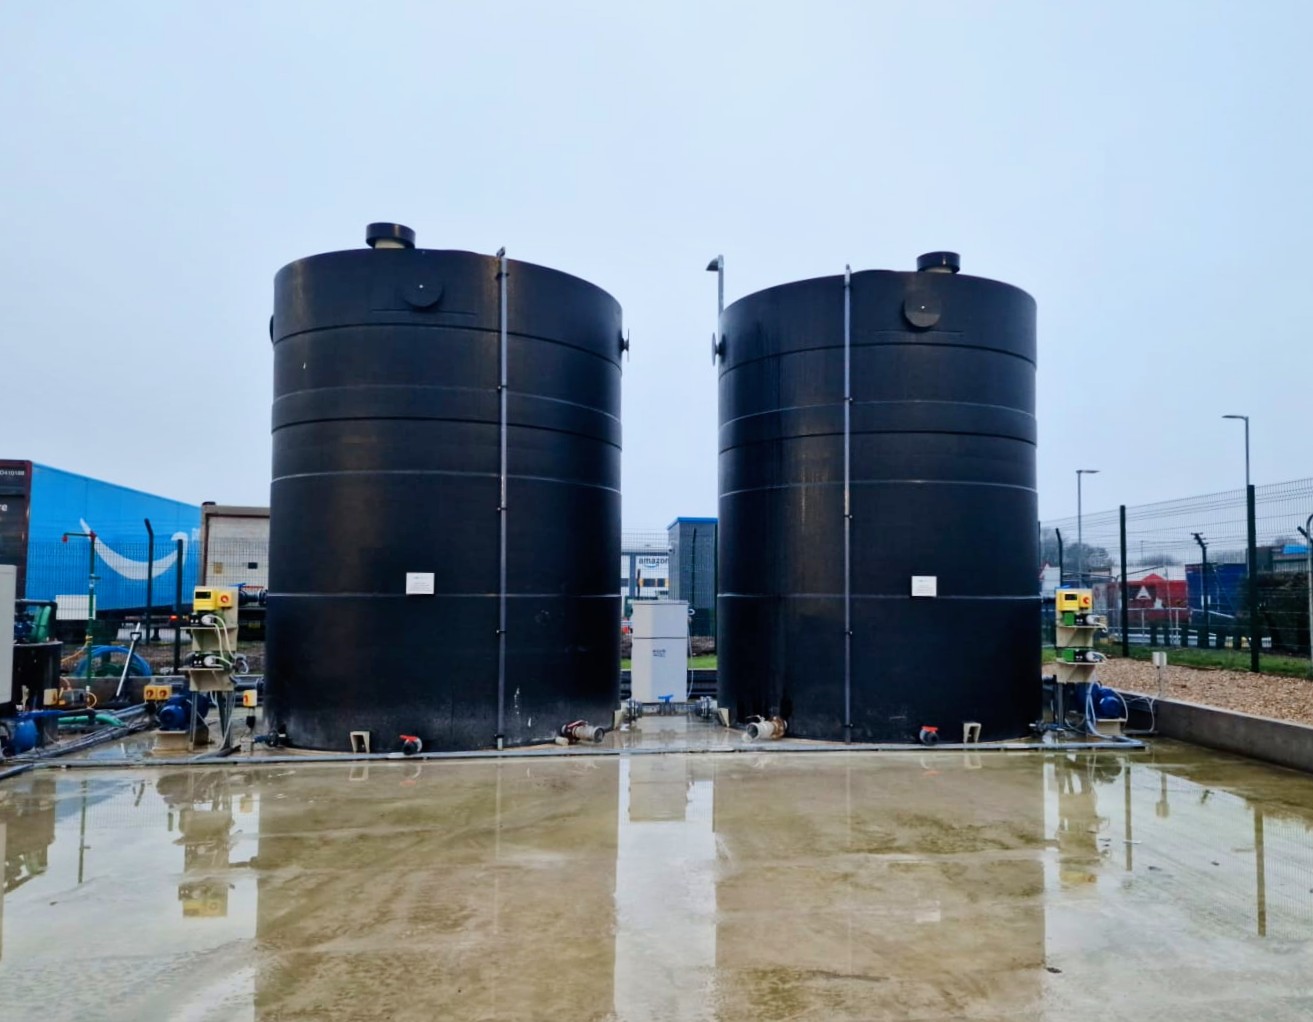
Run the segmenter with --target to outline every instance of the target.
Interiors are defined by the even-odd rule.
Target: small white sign
[[[84,593],[80,595],[56,595],[55,600],[57,607],[57,617],[59,621],[86,621],[88,617],[89,597]]]
[[[911,596],[916,597],[937,597],[937,576],[911,576]]]
[[[405,582],[405,595],[435,595],[435,574],[431,572],[407,572]]]

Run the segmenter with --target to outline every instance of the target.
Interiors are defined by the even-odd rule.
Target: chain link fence
[[[214,540],[205,551],[189,540],[157,539],[156,543],[96,540],[94,564],[91,545],[86,538],[71,538],[66,542],[34,542],[28,546],[23,583],[27,600],[55,602],[60,635],[67,641],[81,641],[91,592],[94,587],[98,641],[109,642],[122,637],[131,626],[150,624],[150,639],[167,638],[169,619],[178,605],[184,612],[190,608],[196,585],[226,586],[240,590],[243,639],[256,640],[263,636],[263,597],[268,583],[268,539]]]
[[[98,618],[138,620],[150,607],[152,619],[158,621],[171,614],[180,581],[184,605],[190,605],[192,589],[198,583],[199,559],[195,544],[164,539],[153,544],[96,541],[92,561],[92,544],[85,538],[70,538],[68,542],[33,542],[28,546],[24,575],[24,590],[29,600],[54,601],[58,606],[58,619],[63,622],[86,622],[92,589]]]
[[[210,536],[209,543],[158,537],[152,547],[147,541],[97,541],[93,566],[91,545],[86,538],[70,537],[68,542],[36,542],[29,545],[21,583],[29,599],[56,602],[66,641],[80,641],[87,616],[88,592],[94,582],[97,618],[101,621],[99,639],[108,642],[137,622],[151,621],[153,639],[173,612],[176,600],[184,610],[189,609],[195,585],[234,587],[241,592],[242,638],[255,641],[263,637],[263,607],[269,579],[268,534],[250,536]],[[709,520],[688,529],[687,542],[672,551],[672,530],[624,531],[617,582],[627,616],[634,600],[674,598],[689,600],[694,606],[693,635],[715,635],[715,524]]]
[[[236,588],[254,594],[266,592],[268,584],[268,537],[255,538],[233,538],[211,539],[207,548],[201,552],[201,584]]]
[[[1108,616],[1112,637],[1130,646],[1162,648],[1190,646],[1215,649],[1251,649],[1251,634],[1262,652],[1293,657],[1310,657],[1309,549],[1306,531],[1313,511],[1313,478],[1254,487],[1255,507],[1254,595],[1251,602],[1246,491],[1242,489],[1125,508],[1124,537],[1121,509],[1042,523],[1039,536],[1046,612],[1051,614],[1053,588],[1060,584],[1092,587],[1097,611]]]

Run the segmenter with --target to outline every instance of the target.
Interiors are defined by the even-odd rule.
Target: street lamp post
[[[1245,469],[1245,477],[1246,489],[1250,484],[1250,420],[1248,415],[1228,414],[1221,417],[1225,419],[1240,420],[1244,421]]]
[[[724,254],[719,254],[705,266],[707,272],[716,272],[718,277],[718,308],[717,329],[713,334],[713,365],[722,353],[721,344],[722,343],[719,331],[720,317],[724,310]]]
[[[1082,476],[1086,474],[1096,474],[1100,471],[1096,469],[1077,469],[1078,507],[1077,524],[1078,528],[1077,547],[1077,566],[1078,586],[1083,588],[1085,584],[1084,560],[1085,552],[1083,544],[1083,526],[1082,487]]]
[[[1249,415],[1229,414],[1222,418],[1243,421],[1245,430],[1245,485],[1247,516],[1247,555],[1246,560],[1250,655],[1251,661],[1250,670],[1257,673],[1260,669],[1261,630],[1258,623],[1258,594],[1256,538],[1256,507],[1255,492],[1250,477],[1250,426]]]

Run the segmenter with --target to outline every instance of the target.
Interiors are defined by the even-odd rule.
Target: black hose
[[[28,753],[16,758],[26,763],[39,763],[89,749],[99,745],[135,734],[151,726],[151,721],[141,721],[136,723],[120,727],[111,726],[67,742],[61,742],[42,751]]]

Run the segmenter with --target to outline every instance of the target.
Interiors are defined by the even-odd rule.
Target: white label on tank
[[[405,595],[435,595],[435,574],[431,572],[406,572]]]
[[[911,596],[916,597],[937,597],[937,576],[911,576]]]

